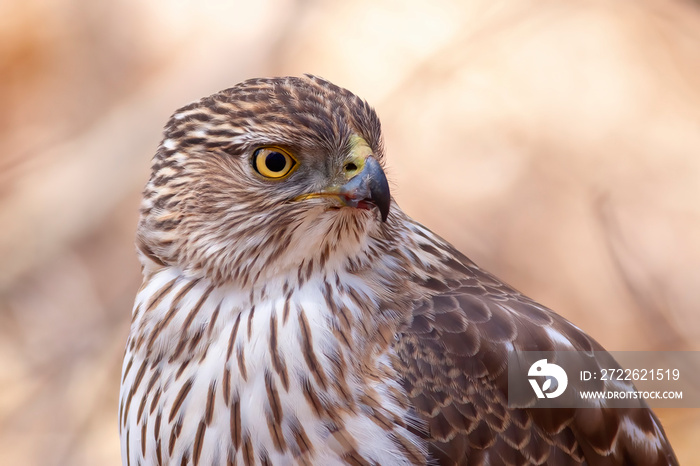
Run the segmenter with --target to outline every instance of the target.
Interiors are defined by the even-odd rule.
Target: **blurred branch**
[[[609,196],[600,194],[595,204],[595,211],[603,236],[604,244],[614,267],[630,297],[640,312],[640,317],[647,331],[653,338],[653,343],[667,350],[692,350],[692,346],[672,324],[671,313],[668,302],[664,294],[662,281],[653,276],[653,272],[649,268],[649,264],[640,259],[639,253],[634,253],[631,239],[625,237],[621,225],[614,212],[613,206]]]

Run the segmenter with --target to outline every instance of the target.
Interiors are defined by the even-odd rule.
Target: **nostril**
[[[357,166],[353,163],[352,162],[347,164],[344,166],[346,172],[350,172],[355,171],[357,170]]]

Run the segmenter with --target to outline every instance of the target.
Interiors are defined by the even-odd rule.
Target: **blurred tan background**
[[[169,0],[90,2],[77,0],[6,0],[0,2],[0,448],[0,463],[10,465],[115,465],[120,463],[116,416],[120,366],[133,298],[141,279],[133,245],[140,193],[164,123],[175,108],[251,77],[313,72],[368,98],[383,120],[393,194],[407,212],[451,241],[480,264],[578,324],[610,350],[700,350],[700,3],[689,0],[559,0],[373,1],[336,2],[283,0],[254,2]],[[700,430],[700,409],[658,411],[682,464],[695,464]]]

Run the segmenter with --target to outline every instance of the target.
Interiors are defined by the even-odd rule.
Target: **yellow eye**
[[[259,174],[265,177],[273,179],[279,179],[284,177],[291,173],[297,164],[297,160],[293,157],[284,149],[277,147],[264,147],[256,150],[253,155],[253,166]]]

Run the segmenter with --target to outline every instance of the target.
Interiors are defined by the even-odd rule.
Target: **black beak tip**
[[[386,222],[390,211],[391,199],[387,190],[385,195],[383,191],[376,199],[373,192],[374,201],[381,215],[382,222]]]
[[[382,222],[386,222],[390,211],[391,201],[391,196],[388,182],[385,174],[378,162],[372,158],[367,158],[366,167],[369,177],[370,199],[372,203],[376,205],[381,215]]]

